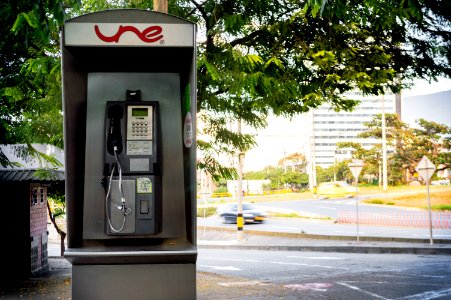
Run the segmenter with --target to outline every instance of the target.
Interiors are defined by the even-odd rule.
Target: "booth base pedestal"
[[[138,299],[196,299],[196,264],[134,264],[132,265],[72,265],[72,299],[77,300],[93,299],[100,300],[104,299],[108,300],[121,299],[131,300]]]

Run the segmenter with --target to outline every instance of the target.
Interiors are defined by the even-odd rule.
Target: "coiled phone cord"
[[[116,164],[113,164],[110,176],[107,192],[105,200],[105,206],[108,223],[109,226],[112,231],[117,233],[122,232],[126,224],[127,216],[131,214],[132,210],[126,206],[126,200],[123,193],[122,184],[122,171],[121,166],[118,159],[117,152],[117,148],[118,147],[114,146],[114,153]],[[118,187],[121,198],[121,202],[120,204],[116,202],[111,199],[111,203],[114,207],[123,212],[123,221],[121,226],[118,230],[114,227],[111,221],[110,211],[109,209],[108,202],[110,195],[112,184],[112,179],[115,172],[117,168],[119,174],[119,178]]]

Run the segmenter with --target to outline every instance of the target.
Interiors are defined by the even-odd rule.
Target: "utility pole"
[[[334,172],[334,181],[337,181],[336,170],[336,159],[334,154],[333,170]]]
[[[314,112],[313,108],[311,112],[312,114],[312,128],[311,145],[310,150],[311,148],[311,175],[309,178],[309,183],[311,192],[314,193],[316,192],[316,168],[315,149],[315,140],[314,121]],[[315,196],[316,198],[316,193]]]
[[[402,92],[401,88],[397,94],[396,92],[395,99],[395,111],[401,121],[402,117]],[[402,82],[401,78],[401,74],[398,74],[397,77],[397,82],[401,87],[401,82]]]
[[[356,190],[355,190],[356,210],[356,215],[357,235],[357,242],[359,242],[359,208],[357,195],[358,189],[358,178],[364,165],[364,163],[362,160],[354,159],[348,165],[349,168],[354,177],[355,181],[355,186]]]
[[[168,1],[166,0],[153,0],[153,5],[154,11],[163,13],[167,14],[168,12]]]
[[[382,165],[383,179],[383,191],[387,191],[388,185],[388,180],[387,175],[388,177],[387,164],[387,155],[386,134],[386,128],[385,107],[385,97],[386,96],[382,95],[382,120],[381,118],[382,126]]]
[[[243,174],[242,165],[243,167],[243,154],[240,150],[238,157],[238,164],[237,169],[238,173],[237,194],[237,238],[239,241],[243,240],[244,219],[243,216],[243,190],[242,186]],[[239,119],[238,122],[238,134],[241,134],[241,119]]]

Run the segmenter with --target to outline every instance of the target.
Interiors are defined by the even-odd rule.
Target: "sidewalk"
[[[237,231],[226,228],[208,227],[204,235],[203,228],[198,227],[198,248],[205,248],[255,250],[284,251],[307,251],[330,252],[365,253],[394,253],[417,254],[432,255],[430,254],[445,255],[451,255],[451,240],[438,240],[439,243],[430,244],[429,240],[417,239],[419,240],[409,239],[403,240],[399,238],[374,238],[361,236],[358,243],[355,237],[345,236],[335,236],[298,234],[292,233],[244,230],[243,240],[238,240],[238,235]]]
[[[420,240],[410,242],[365,240],[369,237],[361,237],[359,244],[353,237],[325,236],[315,236],[315,238],[300,235],[295,237],[286,233],[268,232],[259,231],[251,233],[247,229],[243,235],[243,239],[239,242],[237,231],[224,228],[220,229],[208,227],[204,234],[203,227],[198,229],[198,248],[266,250],[338,252],[373,253],[395,253],[451,255],[451,243],[435,244],[424,243]],[[49,262],[50,268],[49,273],[41,277],[19,280],[6,280],[0,281],[0,298],[13,299],[19,299],[23,298],[52,300],[57,299],[71,299],[71,264],[59,255],[59,240],[49,239]],[[286,289],[274,284],[251,284],[248,279],[235,276],[226,276],[213,273],[197,272],[197,299],[242,299],[243,294],[253,299],[267,299],[269,295],[274,299],[284,299],[297,296]]]
[[[421,229],[422,235],[414,232],[419,230],[401,227],[360,226],[360,234],[358,243],[355,230],[356,226],[349,224],[335,224],[331,221],[301,220],[294,221],[299,229],[298,233],[288,231],[293,229],[282,228],[268,229],[261,224],[245,226],[243,240],[239,241],[236,224],[227,224],[227,226],[219,226],[219,223],[206,224],[199,217],[197,236],[199,248],[238,249],[301,251],[342,252],[369,253],[396,253],[419,254],[440,254],[451,255],[451,231],[447,229],[434,230],[433,246],[431,245],[426,229]],[[48,257],[60,256],[60,242],[57,236],[49,235]]]
[[[225,299],[299,299],[299,292],[295,290],[285,288],[280,285],[271,283],[266,283],[262,284],[239,276],[227,276],[208,272],[197,272],[196,287],[198,300]],[[42,277],[17,280],[0,280],[0,299],[28,299],[49,300],[72,299],[71,294],[71,265],[64,258],[58,257],[49,257],[50,272]],[[130,298],[134,297],[131,290]]]
[[[297,218],[271,218],[261,224],[245,224],[244,229],[245,233],[256,235],[268,235],[280,237],[301,239],[340,240],[355,241],[357,234],[357,224],[340,224],[336,223],[332,220],[328,220]],[[425,227],[421,228],[412,227],[390,226],[370,225],[360,224],[359,231],[360,241],[383,242],[419,243],[426,244],[430,242],[429,228]],[[216,216],[212,216],[207,218],[197,218],[198,234],[198,239],[202,239],[204,228],[221,232],[227,232],[234,233],[238,230],[236,224],[223,224],[222,219]],[[451,244],[451,229],[443,229],[433,228],[433,240],[434,244]]]

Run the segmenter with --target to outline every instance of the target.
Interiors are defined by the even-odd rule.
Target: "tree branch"
[[[204,10],[202,5],[198,3],[194,0],[189,0],[193,3],[197,10],[199,10],[199,11],[204,19],[206,24],[207,30],[208,31],[209,26],[208,22],[209,20],[208,16],[205,10]]]
[[[238,38],[230,42],[230,44],[232,47],[238,45],[242,45],[253,40],[255,38],[266,31],[263,30],[261,29],[259,30],[257,30],[246,36],[241,38]]]
[[[56,221],[51,211],[51,210],[48,200],[47,203],[47,207],[49,216],[54,227],[60,236],[61,240],[61,256],[63,256],[65,251],[65,247],[64,242],[66,235],[66,233],[60,229],[56,222]]]

